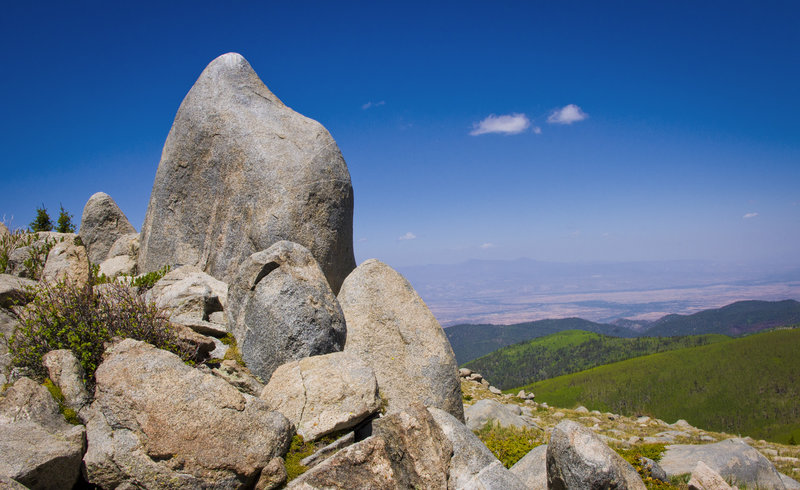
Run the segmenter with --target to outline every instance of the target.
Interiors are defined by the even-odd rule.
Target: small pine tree
[[[62,204],[60,204],[60,212],[59,217],[57,221],[56,231],[62,233],[75,233],[75,227],[72,221],[72,214],[69,213],[64,209]]]
[[[46,209],[43,204],[41,207],[37,207],[36,212],[37,213],[36,217],[29,225],[29,230],[32,232],[38,232],[51,231],[53,228],[53,224]]]
[[[792,434],[789,439],[788,444],[791,445],[797,445],[797,443],[795,439],[794,434]]]

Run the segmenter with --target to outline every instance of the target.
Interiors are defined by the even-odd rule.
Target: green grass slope
[[[597,323],[578,318],[542,320],[509,325],[479,324],[481,325],[465,324],[452,326],[444,329],[446,335],[453,349],[458,363],[462,364],[487,354],[503,347],[567,330],[582,330],[600,333],[608,335],[632,337],[636,335],[632,330],[617,326]]]
[[[500,389],[507,389],[538,381],[584,370],[594,367],[640,356],[677,349],[704,345],[723,340],[729,340],[728,336],[714,335],[671,337],[621,338],[579,330],[568,330],[505,347],[474,360],[467,362],[464,366],[480,373]]]
[[[787,443],[792,433],[795,440],[800,440],[800,329],[794,328],[761,333],[702,346],[671,351],[627,360],[527,385],[524,389],[535,392],[537,401],[567,407],[581,404],[588,408],[628,415],[647,414],[671,422],[681,418],[698,427],[783,443]]]
[[[800,322],[800,302],[792,300],[776,301],[758,301],[753,300],[736,302],[718,309],[705,310],[691,315],[668,315],[653,322],[641,335],[648,336],[666,336],[689,335],[708,333],[717,333],[732,336],[737,336],[756,332],[784,325],[794,324]]]

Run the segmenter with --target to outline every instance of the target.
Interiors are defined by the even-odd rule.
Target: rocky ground
[[[724,433],[709,431],[692,426],[684,420],[669,423],[659,419],[646,416],[630,417],[578,407],[570,409],[550,406],[546,403],[538,403],[533,400],[520,398],[514,395],[501,393],[486,382],[475,381],[462,376],[461,384],[468,426],[470,422],[470,407],[483,400],[493,400],[506,406],[519,407],[527,422],[534,425],[542,430],[542,440],[549,440],[552,432],[556,425],[565,420],[572,420],[590,429],[612,448],[635,449],[651,444],[676,445],[706,445],[736,438],[739,436]],[[800,478],[800,446],[792,446],[744,437],[742,440],[755,449],[772,463],[779,472],[796,480]]]

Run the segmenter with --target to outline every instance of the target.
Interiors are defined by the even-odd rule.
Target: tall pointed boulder
[[[110,250],[117,239],[127,234],[133,234],[137,232],[113,199],[107,194],[103,192],[97,192],[90,197],[85,206],[82,213],[80,229],[78,233],[86,249],[90,263],[99,264],[105,260]]]
[[[337,293],[346,275],[355,267],[352,239],[353,193],[349,173],[335,141],[322,125],[293,111],[282,103],[262,82],[246,60],[240,54],[228,53],[217,58],[208,65],[182,102],[163,149],[141,235],[139,266],[142,272],[154,271],[165,265],[195,265],[217,278],[230,283],[243,259],[281,240],[290,240],[309,249],[321,267],[333,291]]]

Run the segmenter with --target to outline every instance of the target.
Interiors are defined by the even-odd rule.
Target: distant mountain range
[[[778,301],[741,301],[716,309],[711,309],[688,315],[667,315],[653,322],[620,320],[612,324],[598,323],[578,318],[543,320],[507,325],[483,324],[479,325],[463,324],[446,328],[445,332],[453,348],[458,363],[462,364],[492,352],[503,347],[565,330],[581,330],[617,337],[695,335],[706,334],[719,334],[735,336],[756,332],[778,326],[800,323],[800,302],[792,300]]]

